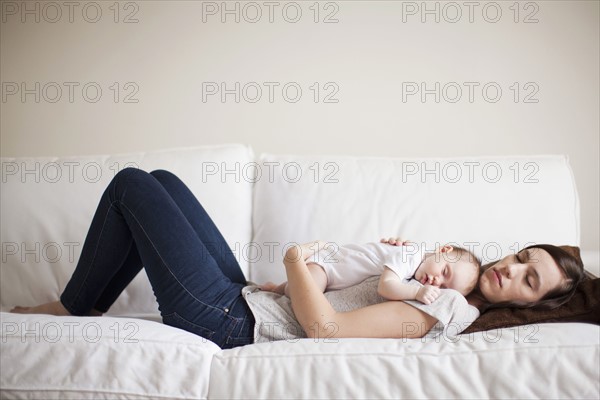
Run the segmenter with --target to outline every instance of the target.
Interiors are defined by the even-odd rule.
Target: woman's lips
[[[496,279],[499,286],[502,287],[502,280],[501,275],[497,272],[499,271],[494,270],[493,271],[495,278]]]

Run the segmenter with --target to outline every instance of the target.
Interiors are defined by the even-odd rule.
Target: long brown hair
[[[522,249],[542,249],[549,253],[566,279],[562,283],[562,284],[546,293],[541,299],[535,302],[513,301],[509,301],[494,303],[488,303],[483,296],[478,286],[474,291],[475,295],[483,300],[483,305],[479,308],[481,313],[489,309],[506,307],[519,308],[528,308],[544,310],[548,310],[556,308],[569,301],[573,295],[577,286],[585,278],[584,267],[580,259],[575,257],[568,252],[559,247],[548,244],[535,244]],[[480,276],[486,270],[497,263],[497,261],[482,266],[480,270]]]

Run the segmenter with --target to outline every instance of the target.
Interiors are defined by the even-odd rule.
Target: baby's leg
[[[327,276],[325,272],[321,266],[315,263],[309,262],[307,265],[308,269],[311,274],[313,279],[321,291],[324,292],[326,288],[327,284]],[[289,297],[289,289],[286,281],[284,292],[287,297]]]

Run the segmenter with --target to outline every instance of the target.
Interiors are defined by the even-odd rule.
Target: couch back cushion
[[[101,195],[116,172],[128,166],[137,167],[149,172],[155,169],[166,169],[178,175],[200,201],[224,236],[232,249],[249,242],[251,235],[251,203],[252,183],[247,166],[253,161],[254,155],[250,146],[233,144],[227,145],[194,147],[116,155],[55,158],[2,158],[1,209],[2,261],[0,285],[0,298],[2,310],[18,305],[32,305],[58,299],[77,263],[87,231]],[[113,315],[158,314],[157,303],[144,270],[142,270],[108,312]],[[243,271],[248,276],[248,262],[238,257]]]
[[[439,244],[452,243],[472,249],[485,263],[515,252],[530,244],[541,243],[579,245],[579,203],[574,178],[567,157],[560,155],[538,156],[448,158],[424,158],[420,159],[331,156],[306,156],[261,154],[257,161],[263,176],[256,176],[253,201],[253,244],[245,256],[250,262],[250,279],[257,283],[286,280],[282,261],[285,248],[292,242],[302,243],[317,239],[343,244],[376,241],[383,237],[398,236],[415,241],[432,250]]]

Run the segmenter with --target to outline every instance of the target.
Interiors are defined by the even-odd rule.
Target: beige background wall
[[[226,8],[239,11],[239,23],[235,14],[223,14],[223,2],[178,1],[90,2],[2,2],[0,71],[2,84],[1,123],[1,156],[77,155],[127,152],[181,146],[237,142],[249,143],[256,152],[390,156],[452,156],[568,153],[576,176],[582,207],[582,249],[599,250],[599,199],[599,1],[589,1],[481,2],[427,2],[427,10],[439,10],[438,15],[424,13],[422,2],[382,1],[292,2],[226,2]],[[229,90],[238,82],[240,98],[208,94],[208,90],[224,82]],[[434,90],[423,99],[408,90],[421,87]],[[435,83],[439,83],[439,102],[435,101]],[[263,94],[257,99],[257,86]]]

